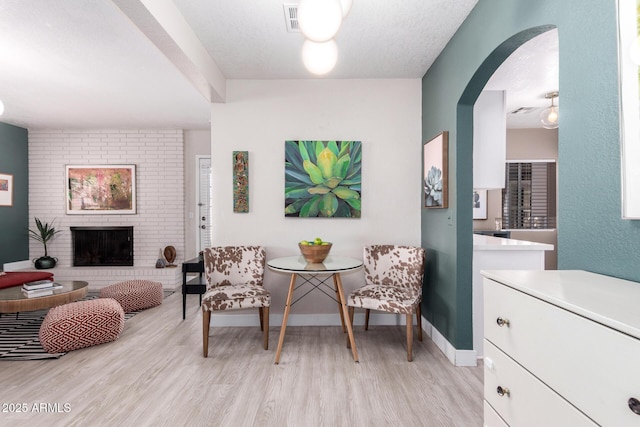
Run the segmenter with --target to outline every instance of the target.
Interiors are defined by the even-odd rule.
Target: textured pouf
[[[39,337],[42,347],[49,353],[61,353],[113,341],[119,337],[124,327],[124,311],[116,300],[106,298],[75,302],[51,308],[42,323],[39,333]]]
[[[163,299],[162,283],[146,280],[130,280],[110,285],[100,290],[100,298],[112,298],[119,302],[126,314],[132,312],[157,306],[161,304]]]

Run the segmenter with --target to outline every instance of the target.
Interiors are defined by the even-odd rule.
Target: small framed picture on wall
[[[8,174],[0,173],[0,206],[13,206],[13,174]]]
[[[487,219],[487,190],[479,190],[473,189],[473,219]]]

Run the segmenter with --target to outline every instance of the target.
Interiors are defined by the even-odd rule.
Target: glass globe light
[[[322,75],[327,73],[333,69],[337,61],[338,52],[336,43],[333,39],[323,43],[317,43],[309,40],[305,40],[302,50],[302,58],[305,66],[312,74]]]
[[[352,6],[352,0],[340,0],[341,5],[342,9],[342,15],[344,19],[348,14]]]
[[[558,107],[554,105],[554,99],[558,96],[558,92],[552,92],[545,95],[546,99],[551,99],[551,106],[543,110],[540,115],[540,118],[543,128],[548,129],[554,129],[558,128],[559,124],[559,112]]]
[[[343,9],[339,0],[301,0],[298,9],[298,21],[300,29],[307,39],[319,43],[328,41],[334,37],[340,28],[342,21],[343,13]]]

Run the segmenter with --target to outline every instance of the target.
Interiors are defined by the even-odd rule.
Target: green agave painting
[[[362,154],[360,141],[285,141],[285,217],[340,217],[361,218],[361,166]]]

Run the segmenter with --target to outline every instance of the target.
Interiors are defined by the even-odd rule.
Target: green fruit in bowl
[[[319,245],[320,245],[324,242],[323,241],[321,238],[317,237],[314,240],[314,244]]]
[[[300,245],[311,245],[309,244],[311,243],[306,240],[302,240],[301,242],[300,240]]]

